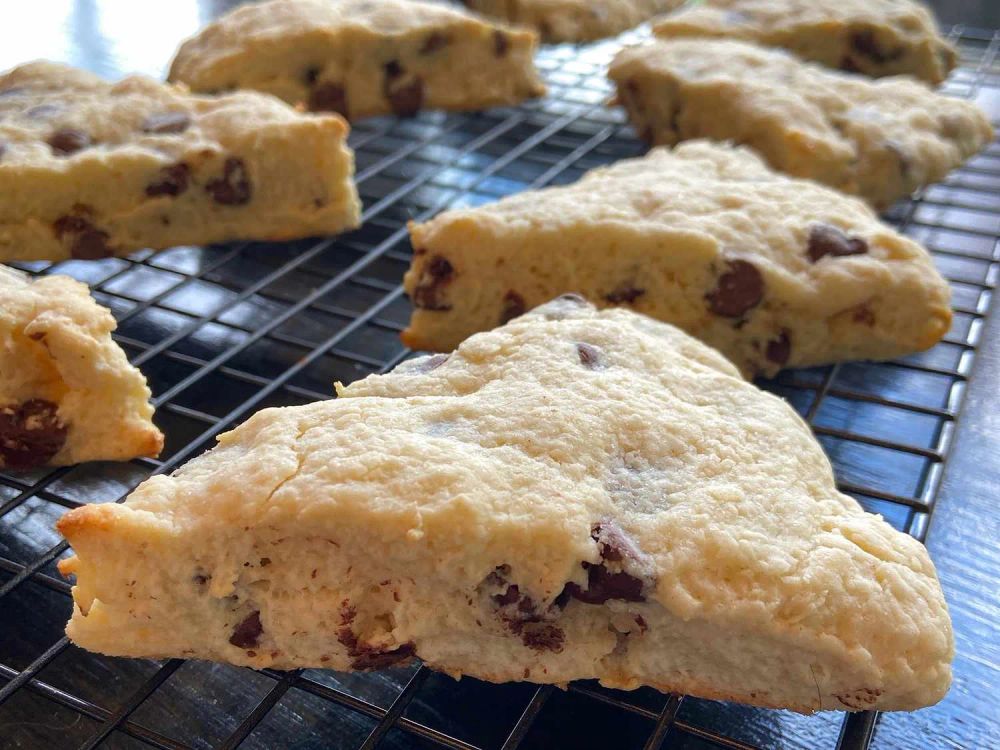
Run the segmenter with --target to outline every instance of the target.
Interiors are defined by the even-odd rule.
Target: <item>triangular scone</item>
[[[545,93],[533,61],[537,35],[529,30],[491,24],[457,7],[415,0],[272,0],[239,7],[206,27],[182,45],[171,66],[169,80],[183,82],[196,91],[216,91],[236,88],[257,89],[317,111],[335,111],[352,119],[381,114],[413,115],[420,109],[473,110],[516,103]]]
[[[882,223],[864,203],[809,181],[792,179],[770,171],[750,151],[706,142],[692,142],[592,171],[575,184],[519,194],[485,206],[444,212],[426,223],[409,226],[415,255],[404,285],[416,308],[403,338],[411,347],[447,351],[475,331],[489,329],[563,292],[577,291],[602,306],[624,305],[680,327],[723,352],[747,375],[845,360],[890,358],[932,346],[950,327],[949,289],[923,248]]]
[[[944,80],[957,63],[955,48],[939,34],[933,14],[927,6],[912,0],[702,0],[662,19],[654,27],[654,33],[664,37],[728,37],[789,49],[801,58],[819,62],[829,67],[874,76],[911,75],[936,84]]]
[[[66,276],[50,275],[31,280],[27,275],[0,265],[0,471],[22,471],[44,465],[65,465],[94,460],[123,460],[140,456],[156,456],[163,446],[163,436],[151,421],[150,391],[141,372],[129,363],[123,351],[110,338],[116,324],[110,312],[93,301],[85,285]]]
[[[487,16],[504,19],[512,23],[537,29],[546,43],[590,41],[615,35],[632,28],[660,14],[678,8],[685,0],[515,0],[460,0],[468,7]]]
[[[88,72],[57,63],[32,62],[0,75],[0,261],[27,260],[96,259],[138,250],[243,239],[282,240],[343,231],[358,226],[360,206],[354,182],[354,154],[347,144],[348,125],[340,116],[299,112],[275,98],[248,91],[213,97],[191,95],[186,89],[136,75],[111,83]]]
[[[795,176],[810,178],[864,198],[880,209],[924,186],[939,180],[990,141],[993,131],[985,114],[975,103],[936,93],[923,83],[903,76],[874,80],[865,76],[843,73],[799,60],[786,51],[734,40],[693,38],[653,41],[624,49],[614,59],[607,73],[617,87],[617,98],[627,110],[637,132],[650,143],[670,145],[687,139],[708,138],[751,145],[776,169]]]
[[[116,655],[149,657],[188,656],[262,667],[377,668],[416,656],[435,669],[497,681],[528,680],[551,684],[589,677],[622,689],[643,686],[809,712],[820,709],[912,709],[938,701],[949,687],[953,640],[946,605],[925,548],[836,490],[830,465],[806,426],[785,402],[746,383],[720,355],[674,328],[625,310],[597,311],[578,297],[567,295],[496,330],[467,339],[454,353],[421,358],[339,390],[338,400],[261,412],[220,439],[220,446],[170,476],[154,476],[121,504],[92,505],[69,512],[58,524],[78,555],[60,568],[77,576],[69,635],[81,647]]]

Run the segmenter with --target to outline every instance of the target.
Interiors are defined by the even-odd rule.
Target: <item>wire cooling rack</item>
[[[272,748],[452,748],[456,750],[554,748],[866,748],[872,738],[875,714],[801,716],[642,690],[626,693],[578,682],[567,691],[525,684],[492,685],[467,678],[459,683],[418,666],[362,676],[314,670],[279,673],[197,662],[112,659],[82,652],[61,637],[70,608],[69,587],[53,566],[68,553],[52,526],[65,511],[86,502],[117,501],[152,472],[171,470],[210,446],[215,436],[261,408],[330,398],[332,385],[390,369],[411,354],[397,339],[411,309],[399,285],[410,258],[405,221],[428,218],[444,207],[480,204],[531,187],[572,182],[589,169],[642,151],[620,112],[603,106],[610,91],[602,71],[621,40],[579,48],[546,48],[538,60],[551,89],[547,99],[520,108],[465,115],[422,114],[413,120],[376,119],[357,124],[351,136],[365,208],[363,228],[345,236],[278,245],[256,244],[181,248],[122,259],[23,266],[36,273],[66,273],[90,284],[97,299],[113,310],[120,324],[116,338],[149,379],[167,444],[161,459],[86,465],[0,478],[0,746],[18,748]],[[943,342],[928,352],[889,363],[845,365],[789,372],[763,385],[783,396],[807,419],[834,462],[841,488],[897,527],[923,539],[1000,265],[1000,145],[995,143],[948,178],[895,208],[887,218],[929,248],[952,287],[956,323]],[[1000,115],[1000,32],[954,29],[964,63],[945,87],[951,94],[978,99],[996,121]]]

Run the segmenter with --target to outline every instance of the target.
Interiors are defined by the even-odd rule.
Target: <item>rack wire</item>
[[[468,679],[457,683],[420,666],[361,676],[314,670],[260,672],[197,662],[112,659],[84,652],[68,644],[61,631],[70,610],[69,587],[53,567],[68,551],[51,527],[62,513],[85,502],[118,501],[150,474],[172,470],[212,445],[215,436],[261,408],[331,398],[331,384],[389,370],[411,354],[397,340],[411,310],[399,284],[410,258],[405,221],[428,218],[445,207],[480,204],[523,189],[573,181],[588,169],[642,152],[620,112],[603,106],[610,90],[602,72],[620,40],[582,48],[548,47],[538,59],[551,91],[545,100],[518,108],[463,115],[422,114],[411,120],[376,119],[356,124],[350,140],[357,156],[359,189],[365,204],[364,227],[348,235],[279,245],[250,243],[138,253],[126,259],[22,266],[33,273],[65,273],[86,282],[120,322],[116,339],[149,377],[167,446],[161,458],[0,476],[0,743],[6,747],[219,748],[275,747],[514,749],[569,747],[744,749],[775,745],[853,750],[868,747],[878,718],[874,713],[799,716],[642,690],[627,693],[580,682],[564,692],[546,685],[492,685]],[[928,247],[952,287],[956,324],[943,342],[928,352],[887,363],[860,363],[788,372],[763,386],[783,396],[805,417],[833,460],[841,488],[899,528],[923,540],[1000,268],[1000,144],[996,143],[946,179],[892,209],[887,219]],[[945,86],[951,94],[975,99],[1000,119],[1000,32],[955,28],[951,35],[962,51],[962,65]]]

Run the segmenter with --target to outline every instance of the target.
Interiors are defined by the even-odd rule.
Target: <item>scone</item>
[[[660,20],[654,27],[654,34],[665,37],[729,37],[792,50],[797,56],[831,67],[872,76],[911,75],[935,84],[942,82],[956,65],[957,55],[952,45],[939,34],[934,17],[927,7],[911,0],[705,0]]]
[[[454,7],[413,0],[272,0],[240,7],[212,23],[182,45],[171,66],[169,80],[184,82],[194,90],[214,92],[236,88],[257,89],[317,111],[334,111],[352,119],[383,114],[412,115],[421,109],[474,110],[512,104],[543,94],[545,89],[534,66],[533,56],[537,37],[532,31],[494,25]]]
[[[943,336],[950,326],[949,290],[924,248],[885,225],[862,202],[809,181],[793,179],[771,172],[751,151],[702,141],[686,143],[671,151],[664,148],[590,172],[575,184],[522,193],[477,208],[446,211],[425,223],[409,226],[415,256],[403,282],[415,308],[403,341],[415,348],[447,351],[475,331],[493,328],[558,294],[576,290],[602,307],[625,306],[678,326],[722,352],[747,375],[771,375],[784,367],[810,366],[844,360],[890,358],[929,347]]]
[[[40,277],[33,281],[23,273],[0,265],[0,471],[25,471],[45,465],[59,466],[94,460],[124,460],[141,456],[156,457],[163,445],[163,436],[151,421],[153,410],[146,381],[110,336],[116,325],[110,312],[93,301],[86,286],[68,277],[55,275]]]
[[[172,476],[157,476],[142,484],[124,504],[93,505],[69,512],[58,524],[77,554],[60,568],[76,575],[74,611],[66,632],[81,647],[110,654],[143,657],[189,656],[263,668],[373,669],[416,657],[453,676],[558,683],[588,677],[625,689],[642,686],[809,712],[822,709],[912,709],[939,701],[948,688],[953,647],[950,621],[934,569],[923,547],[836,490],[830,465],[805,424],[787,404],[743,381],[720,355],[676,329],[626,310],[601,311],[572,296],[547,304],[495,331],[473,336],[450,355],[423,357],[341,389],[337,400],[260,412]]]
[[[467,7],[485,15],[506,20],[512,23],[537,29],[544,41],[549,43],[590,41],[616,35],[634,27],[658,15],[679,7],[685,0],[461,0]]]
[[[845,192],[859,195],[881,209],[923,185],[938,181],[991,140],[993,131],[985,114],[973,103],[937,94],[920,82],[902,77],[874,80],[802,62],[786,52],[737,41],[706,39],[659,40],[625,49],[616,56],[608,74],[617,86],[617,95],[639,134],[653,144],[672,144],[686,139],[704,137],[751,145],[777,170],[823,182]]]
[[[184,89],[137,76],[112,83],[62,64],[36,61],[0,75],[0,227],[0,261],[90,259],[127,254],[135,250],[241,239],[278,240],[338,232],[358,225],[360,207],[353,179],[353,154],[346,144],[348,127],[340,116],[299,113],[273,97],[245,92],[219,97],[192,96]]]

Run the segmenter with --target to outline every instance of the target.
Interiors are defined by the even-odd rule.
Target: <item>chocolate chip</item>
[[[70,247],[71,256],[76,259],[92,260],[110,257],[114,253],[108,244],[109,237],[107,233],[96,228],[88,219],[78,215],[65,215],[52,224],[58,238],[62,239],[68,234],[72,236]]]
[[[880,48],[876,40],[874,32],[870,29],[860,29],[852,32],[849,36],[849,44],[855,51],[877,63],[882,64],[899,59],[904,51],[900,48],[886,51]]]
[[[190,117],[187,113],[174,111],[154,114],[147,117],[142,125],[143,132],[151,134],[172,134],[184,132],[190,125],[191,121]]]
[[[623,571],[619,572],[612,572],[602,564],[582,563],[588,574],[588,584],[586,590],[573,582],[567,583],[566,588],[572,597],[589,604],[603,604],[610,600],[620,600],[634,602],[645,602],[646,598],[643,593],[643,581]]]
[[[88,134],[78,129],[70,128],[63,128],[54,132],[49,138],[47,142],[55,153],[62,156],[70,155],[83,149],[91,145],[91,140]]]
[[[386,97],[389,101],[392,110],[398,117],[410,117],[415,115],[420,109],[423,103],[423,83],[420,77],[414,77],[411,82],[401,85],[391,85],[387,79],[384,91]]]
[[[637,299],[645,293],[645,289],[633,287],[635,286],[628,284],[620,287],[605,295],[605,299],[612,304],[623,304],[621,303],[632,304]]]
[[[852,57],[846,55],[840,60],[839,69],[851,73],[861,73],[861,70]]]
[[[259,611],[253,611],[234,627],[232,634],[229,639],[229,643],[240,648],[246,649],[258,646],[260,637],[263,631]]]
[[[600,349],[590,344],[584,343],[577,343],[576,347],[579,358],[581,364],[590,369],[598,369],[602,367],[603,361],[602,353]]]
[[[210,577],[204,574],[196,574],[192,577],[192,581],[199,586],[204,586],[209,581]]]
[[[591,537],[598,545],[602,559],[606,561],[619,562],[625,560],[639,560],[644,557],[643,553],[621,527],[614,520],[606,519],[592,526]]]
[[[726,317],[739,317],[760,303],[764,292],[764,282],[759,270],[750,262],[737,259],[726,261],[726,269],[719,277],[715,288],[706,295],[709,308],[715,314]]]
[[[518,585],[509,585],[503,594],[494,595],[492,598],[495,603],[501,607],[517,603],[521,598]]]
[[[454,275],[454,270],[449,261],[440,255],[435,255],[424,265],[421,275],[411,297],[416,308],[441,311],[451,309],[451,305],[446,303],[442,300],[444,287],[451,281]]]
[[[252,190],[244,162],[241,158],[231,157],[225,160],[223,176],[219,179],[210,181],[205,187],[206,191],[210,194],[215,202],[222,205],[243,205],[250,201]]]
[[[783,330],[776,339],[773,339],[768,342],[765,349],[765,356],[771,362],[780,366],[784,366],[787,362],[790,355],[791,345],[789,333]]]
[[[538,651],[549,651],[558,652],[562,650],[565,640],[565,632],[556,625],[542,623],[527,626],[522,630],[521,637],[524,645]]]
[[[42,399],[32,399],[18,405],[11,404],[0,407],[0,468],[18,471],[24,471],[44,465],[58,453],[65,443],[68,427],[58,418],[58,404]]]
[[[429,55],[448,45],[450,41],[447,35],[438,31],[433,31],[426,39],[419,51],[419,55]]]
[[[313,66],[306,69],[303,75],[304,80],[308,86],[312,86],[317,82],[321,69],[315,66]]]
[[[852,316],[853,322],[871,327],[875,325],[876,320],[874,312],[866,305],[861,305],[854,309]]]
[[[505,324],[511,320],[524,314],[526,310],[526,303],[522,296],[513,290],[509,290],[505,295],[503,299],[502,309],[500,319],[500,325]]]
[[[807,254],[811,262],[815,263],[827,255],[838,257],[865,254],[870,250],[865,240],[857,237],[850,237],[838,228],[827,224],[816,224],[811,228],[808,240]]]
[[[351,665],[353,670],[377,670],[382,669],[405,662],[414,657],[416,653],[415,644],[408,641],[391,651],[369,650],[362,650],[353,659]]]
[[[324,111],[335,112],[345,117],[348,115],[346,92],[343,86],[332,82],[325,82],[318,85],[310,92],[308,103],[310,111]]]
[[[185,163],[181,162],[160,169],[157,180],[147,185],[145,189],[146,196],[155,197],[163,195],[176,196],[184,192],[188,186],[190,170]]]
[[[501,58],[505,56],[509,49],[509,41],[507,36],[502,30],[495,30],[493,33],[493,47],[495,56]]]

